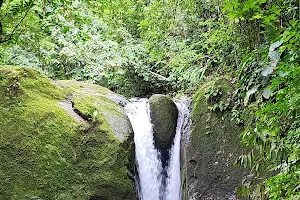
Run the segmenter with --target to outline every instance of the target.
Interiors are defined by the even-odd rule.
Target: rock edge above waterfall
[[[128,177],[130,165],[133,160],[131,126],[122,107],[108,97],[117,95],[107,89],[96,85],[73,81],[51,81],[39,72],[31,68],[7,66],[0,66],[0,172],[0,179],[4,181],[0,182],[0,199],[67,199],[96,200],[136,200],[134,182]]]

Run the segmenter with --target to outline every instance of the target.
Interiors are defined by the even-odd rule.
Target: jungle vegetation
[[[236,89],[231,95],[229,106],[217,105],[218,110],[230,109],[233,121],[246,127],[240,138],[251,149],[249,154],[241,156],[237,164],[247,167],[259,175],[262,167],[274,173],[263,181],[255,181],[241,189],[241,195],[254,199],[300,199],[300,54],[300,0],[294,0],[88,0],[0,0],[0,64],[30,66],[43,72],[52,79],[74,79],[99,84],[128,97],[137,96],[145,96],[155,93],[165,93],[173,95],[180,93],[193,94],[201,84],[214,77],[227,76]],[[211,88],[209,95],[218,95],[218,88]]]

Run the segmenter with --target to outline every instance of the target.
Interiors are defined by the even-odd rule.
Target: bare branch
[[[32,4],[31,4],[26,12],[22,18],[17,25],[16,25],[8,38],[9,39],[4,40],[0,40],[0,44],[3,43],[7,42],[11,40],[15,32],[19,26],[21,24],[28,14],[31,8]]]
[[[148,72],[154,76],[161,80],[168,81],[169,81],[167,77],[161,75],[156,73],[149,70]]]
[[[168,78],[164,76],[149,70],[146,71],[160,80],[166,81],[170,81],[169,80]],[[138,64],[134,62],[129,60],[130,63],[137,66]]]

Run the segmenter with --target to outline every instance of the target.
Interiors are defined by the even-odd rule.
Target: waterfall
[[[137,181],[138,195],[140,200],[181,200],[181,184],[180,161],[180,144],[182,132],[185,130],[189,119],[189,114],[188,101],[179,101],[175,102],[178,109],[178,116],[176,132],[172,146],[169,152],[170,157],[166,169],[163,169],[161,160],[160,159],[160,152],[155,148],[153,134],[153,126],[151,122],[149,104],[147,99],[131,99],[130,102],[126,106],[126,110],[134,132],[134,138],[136,155]],[[166,184],[162,184],[164,179],[166,180]],[[167,172],[165,177],[163,171]]]
[[[134,137],[136,157],[136,164],[138,175],[138,194],[141,200],[159,200],[160,196],[159,192],[161,185],[161,178],[160,174],[162,170],[162,165],[159,159],[159,153],[157,149],[155,149],[154,143],[152,126],[150,117],[149,104],[146,99],[141,99],[139,100],[132,100],[126,107],[129,119],[132,125],[134,133]]]

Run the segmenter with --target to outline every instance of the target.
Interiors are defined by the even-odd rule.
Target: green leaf
[[[265,99],[269,99],[272,94],[272,90],[270,88],[266,88],[264,89],[262,94]]]
[[[260,19],[264,16],[262,14],[257,14],[253,16],[249,19],[252,20]]]

